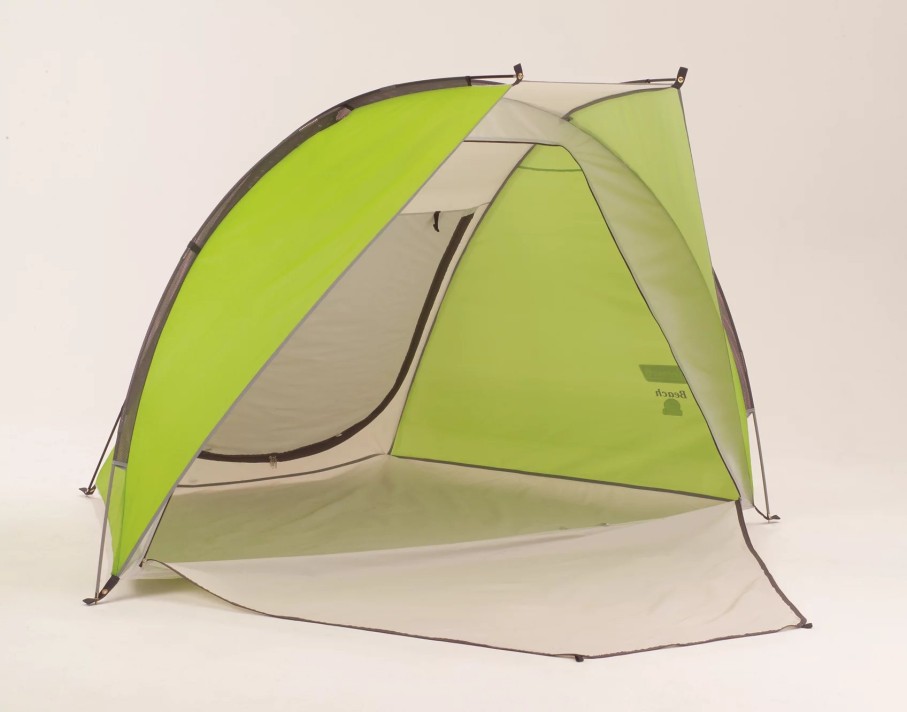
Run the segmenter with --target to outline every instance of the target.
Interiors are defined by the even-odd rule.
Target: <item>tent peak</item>
[[[686,67],[680,66],[677,72],[676,78],[672,86],[675,88],[680,89],[684,82],[688,71]]]
[[[464,77],[470,86],[471,86],[474,80],[482,80],[505,79],[514,78],[514,84],[520,83],[524,77],[521,62],[514,65],[512,74],[482,75],[473,75]]]
[[[673,77],[659,78],[652,78],[633,80],[622,82],[624,84],[671,84],[673,88],[680,88],[685,81],[688,70],[688,68],[680,66]]]

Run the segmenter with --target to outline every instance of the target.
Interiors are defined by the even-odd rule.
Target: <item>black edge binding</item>
[[[742,392],[745,408],[749,411],[754,410],[754,400],[748,370],[739,336],[717,273],[713,269],[713,276],[721,321],[730,345]]]
[[[673,88],[680,89],[683,84],[684,84],[688,70],[686,67],[680,67],[677,72],[676,77],[673,84]]]
[[[112,575],[108,581],[104,585],[97,593],[95,597],[83,599],[83,603],[87,605],[94,605],[107,596],[120,580],[118,576]]]
[[[713,276],[718,302],[720,316],[731,350],[741,388],[745,408],[748,416],[752,416],[756,439],[757,449],[766,511],[762,512],[753,502],[753,509],[764,519],[769,522],[781,520],[779,516],[771,514],[763,454],[760,434],[750,379],[742,347],[728,303],[717,275],[713,269]]]
[[[762,570],[763,573],[777,594],[799,619],[798,624],[793,627],[800,628],[813,627],[807,619],[783,592],[780,588],[761,557],[755,549],[749,534],[743,512],[743,508],[739,498],[735,503],[738,521],[745,545]]]
[[[548,657],[565,658],[572,657],[577,663],[589,659],[601,659],[672,648],[686,647],[727,640],[765,635],[787,630],[789,626],[779,629],[758,631],[750,633],[731,635],[684,643],[671,643],[645,648],[621,651],[598,655],[584,655],[568,653],[550,653],[491,645],[463,640],[407,633],[400,631],[344,624],[265,612],[228,599],[203,586],[171,565],[156,559],[147,559],[163,566],[200,589],[220,600],[243,610],[278,619],[304,622],[333,627],[396,635],[409,638],[427,640],[466,645],[474,647]],[[812,623],[804,622],[801,628],[812,628]]]
[[[333,437],[289,451],[280,453],[237,455],[227,455],[203,451],[199,453],[198,459],[232,462],[268,462],[272,457],[277,461],[284,461],[296,459],[328,450],[345,441],[360,431],[375,419],[386,407],[398,392],[404,381],[414,358],[430,313],[450,264],[464,235],[474,215],[471,213],[461,218],[439,263],[415,327],[409,347],[397,377],[390,390],[378,405],[364,418]]]

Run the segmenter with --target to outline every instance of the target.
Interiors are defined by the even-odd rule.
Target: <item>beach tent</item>
[[[116,437],[85,492],[100,491],[106,504],[104,535],[96,594],[85,603],[98,603],[121,578],[165,571],[185,578],[240,607],[287,618],[542,654],[593,657],[775,631],[809,624],[778,588],[750,544],[742,513],[754,503],[748,424],[752,401],[742,353],[710,261],[680,97],[686,70],[667,80],[597,84],[526,82],[518,65],[513,76],[461,77],[390,86],[337,105],[296,130],[249,171],[224,198],[185,249],[149,326],[115,429]]]

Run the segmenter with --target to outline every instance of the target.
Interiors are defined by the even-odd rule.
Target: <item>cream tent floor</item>
[[[780,630],[803,620],[775,587],[744,536],[736,503],[667,493],[378,455],[329,471],[243,484],[180,488],[168,507],[143,568],[167,568],[231,603],[269,615],[545,654],[591,657]]]

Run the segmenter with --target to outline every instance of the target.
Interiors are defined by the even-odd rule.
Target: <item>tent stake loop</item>
[[[120,580],[118,576],[113,575],[97,593],[95,597],[83,599],[83,603],[87,605],[94,605],[108,595],[109,593]]]
[[[686,67],[680,67],[677,72],[675,80],[672,88],[680,89],[685,81],[688,70]]]

